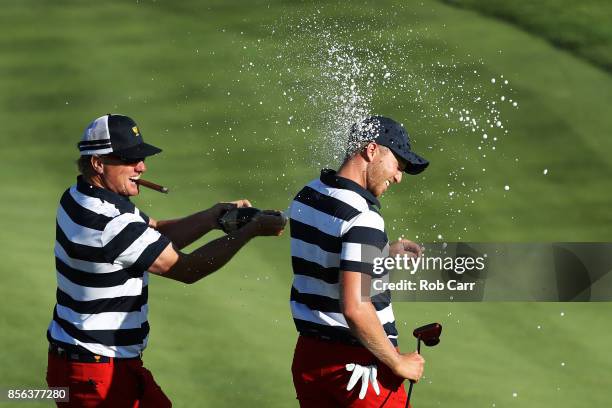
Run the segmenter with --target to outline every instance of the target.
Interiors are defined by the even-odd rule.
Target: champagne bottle
[[[256,216],[261,213],[280,216],[286,221],[286,217],[283,212],[274,210],[263,210],[253,207],[243,207],[239,208],[237,207],[227,211],[218,219],[218,223],[221,229],[226,233],[231,233],[241,228],[247,224]]]

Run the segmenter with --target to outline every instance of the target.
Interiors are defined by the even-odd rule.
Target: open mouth
[[[137,175],[139,176],[130,177],[129,179],[132,183],[137,184],[139,179],[141,175]]]

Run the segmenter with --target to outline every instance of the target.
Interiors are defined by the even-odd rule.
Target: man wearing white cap
[[[128,198],[138,195],[141,176],[146,170],[144,159],[162,150],[144,142],[140,129],[132,119],[124,115],[108,114],[95,120],[87,127],[78,146],[81,156],[78,162],[80,173],[76,183],[63,193],[57,210],[55,254],[57,278],[56,303],[47,333],[49,348],[47,382],[50,387],[69,387],[69,402],[58,402],[58,406],[83,407],[168,407],[172,404],[142,363],[141,355],[148,342],[149,325],[147,320],[149,272],[185,283],[193,283],[221,268],[253,237],[280,235],[285,225],[281,216],[259,215],[241,229],[210,242],[189,254],[179,251],[213,229],[218,229],[218,218],[231,208],[251,206],[248,200],[217,204],[211,208],[180,219],[157,221],[143,213]]]

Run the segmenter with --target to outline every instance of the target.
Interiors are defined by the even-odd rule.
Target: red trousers
[[[395,375],[389,368],[380,362],[364,347],[347,345],[342,343],[323,340],[310,337],[299,336],[295,350],[292,367],[293,381],[301,408],[335,408],[339,407],[366,408],[382,407],[389,408],[405,408],[407,397],[403,384],[404,379]],[[355,363],[363,365],[377,364],[378,373],[377,378],[381,393],[377,396],[370,384],[364,400],[359,400],[358,395],[362,385],[360,379],[350,392],[346,388],[352,373],[346,370],[347,363]]]
[[[69,402],[57,402],[58,407],[66,408],[81,407],[146,408],[150,407],[161,408],[172,407],[171,402],[155,381],[150,371],[143,367],[142,359],[113,359],[106,363],[87,363],[71,361],[50,352],[48,358],[47,381],[48,387],[69,387]]]

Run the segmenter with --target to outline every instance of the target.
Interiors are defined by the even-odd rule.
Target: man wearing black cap
[[[291,249],[294,276],[290,301],[293,318],[299,334],[292,367],[293,380],[301,407],[404,407],[407,399],[403,384],[404,379],[418,380],[422,376],[424,360],[416,353],[401,354],[397,348],[397,333],[389,291],[370,296],[370,277],[382,278],[373,271],[373,258],[408,254],[416,256],[421,255],[421,248],[409,240],[400,240],[389,245],[378,199],[392,184],[402,182],[402,173],[419,174],[430,164],[411,150],[408,136],[402,125],[388,118],[374,116],[352,126],[346,159],[338,171],[322,170],[320,178],[312,181],[297,194],[290,209]],[[362,384],[360,392],[353,388],[360,379]],[[369,383],[373,389],[368,392]]]
[[[280,235],[285,225],[282,217],[261,214],[239,230],[212,241],[188,255],[179,251],[219,225],[217,219],[226,211],[234,207],[251,206],[247,200],[218,204],[207,210],[176,220],[156,221],[137,209],[128,197],[139,195],[139,179],[146,170],[145,158],[162,151],[144,142],[139,128],[133,120],[123,115],[108,114],[93,121],[86,129],[78,145],[81,155],[78,163],[81,174],[76,183],[63,194],[57,212],[55,254],[57,277],[56,303],[47,333],[49,348],[47,382],[50,387],[69,387],[69,402],[57,405],[75,407],[168,407],[172,405],[140,358],[148,340],[149,326],[147,319],[149,272],[186,283],[193,283],[219,269],[254,236]]]

